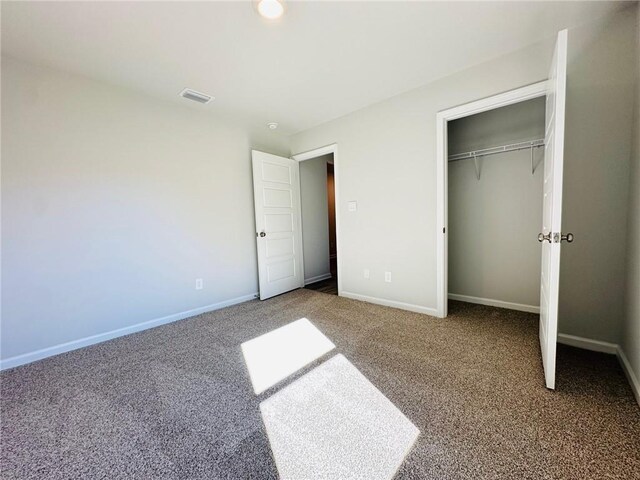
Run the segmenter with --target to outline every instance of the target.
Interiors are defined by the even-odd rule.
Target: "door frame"
[[[448,132],[447,125],[449,121],[461,118],[539,97],[546,96],[547,90],[547,80],[539,82],[505,92],[441,111],[436,114],[436,163],[437,167],[436,178],[436,209],[437,239],[436,243],[437,259],[437,317],[446,318],[447,314],[448,286],[448,248],[447,244],[448,222],[448,145],[447,138]]]
[[[300,162],[333,153],[334,175],[335,217],[336,231],[336,257],[338,282],[338,295],[341,296],[342,292],[342,272],[341,261],[342,257],[341,248],[341,239],[340,234],[341,230],[340,223],[340,205],[339,172],[338,147],[337,143],[328,145],[299,153],[291,156],[293,160]],[[301,254],[302,260],[302,267],[303,287],[304,285],[304,247],[303,245]],[[298,221],[302,227],[302,208],[300,208]],[[301,206],[301,195],[300,193],[299,203]],[[300,182],[300,177],[297,181]]]

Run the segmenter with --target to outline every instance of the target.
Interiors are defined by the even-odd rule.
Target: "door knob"
[[[538,241],[541,242],[547,241],[550,243],[560,243],[561,241],[565,241],[568,243],[572,243],[574,239],[574,236],[571,232],[565,235],[561,235],[558,233],[554,233],[552,238],[552,234],[551,232],[547,234],[540,233],[538,236]]]
[[[265,237],[266,235],[267,234],[263,231],[262,230],[259,234],[260,237]]]
[[[538,237],[538,241],[542,243],[542,242],[547,241],[550,243],[551,243],[551,232],[545,235],[543,233],[539,233]]]

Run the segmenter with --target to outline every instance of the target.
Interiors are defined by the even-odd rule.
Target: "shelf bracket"
[[[480,162],[478,158],[475,154],[475,152],[473,152],[474,163],[475,167],[477,180],[480,180]]]
[[[530,150],[531,154],[531,167],[532,175],[536,174],[535,173],[535,171],[538,166],[540,162],[540,159],[539,161],[534,163],[534,146],[542,146],[540,145],[534,145],[534,143],[532,141]]]

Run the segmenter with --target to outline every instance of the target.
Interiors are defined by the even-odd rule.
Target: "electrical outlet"
[[[197,278],[195,282],[195,289],[198,290],[202,290],[203,288],[203,279],[201,278]]]
[[[370,277],[370,270],[368,269],[364,269],[363,274],[363,275],[365,279],[369,279]]]
[[[385,282],[390,283],[391,281],[391,272],[387,271],[386,273],[385,271]]]

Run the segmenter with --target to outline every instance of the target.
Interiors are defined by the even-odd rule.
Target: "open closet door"
[[[551,65],[548,83],[546,100],[545,141],[542,232],[539,237],[542,244],[541,287],[539,335],[546,387],[550,389],[555,389],[556,350],[558,315],[559,281],[560,269],[562,194],[566,81],[567,55],[567,29],[559,32]]]
[[[253,150],[252,154],[255,212],[260,298],[262,300],[303,286],[301,226],[300,222],[299,163],[291,159]]]

